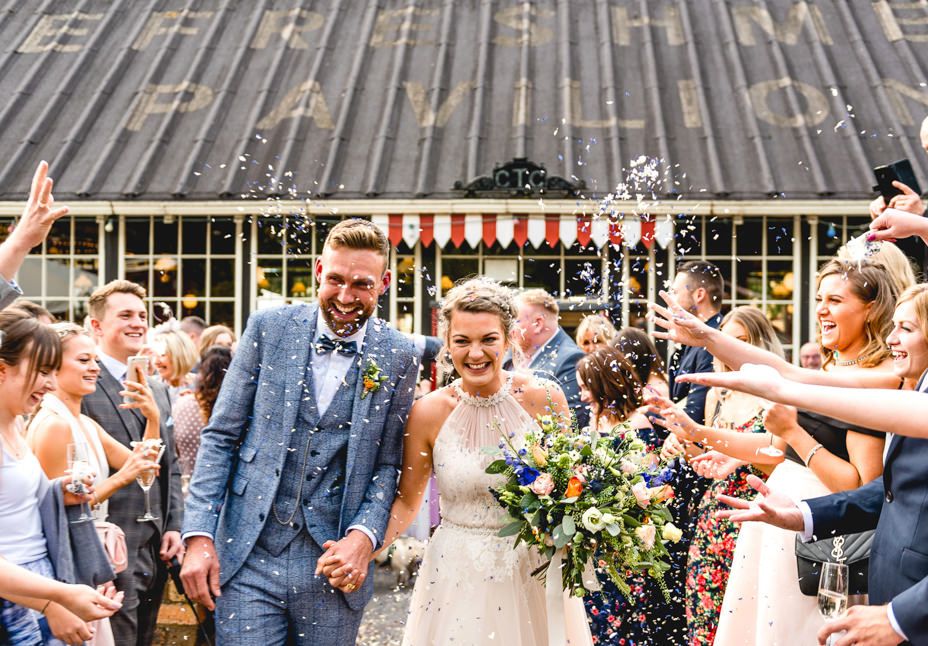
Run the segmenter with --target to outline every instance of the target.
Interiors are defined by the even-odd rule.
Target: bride
[[[511,290],[489,279],[475,277],[449,290],[440,312],[439,329],[452,364],[461,378],[445,388],[432,392],[416,402],[409,417],[399,489],[391,513],[384,549],[410,525],[419,508],[432,471],[436,474],[441,495],[442,520],[429,543],[412,596],[403,642],[404,646],[429,646],[453,643],[461,646],[490,644],[544,646],[550,644],[588,645],[592,643],[583,606],[578,598],[563,597],[567,637],[555,635],[549,641],[544,586],[530,574],[544,561],[523,545],[513,550],[513,537],[499,538],[496,533],[509,521],[488,489],[503,478],[483,471],[497,455],[501,433],[512,434],[515,445],[541,414],[569,411],[560,387],[528,376],[501,370],[517,319]]]

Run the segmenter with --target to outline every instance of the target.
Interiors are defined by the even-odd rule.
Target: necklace
[[[859,357],[852,360],[840,360],[836,358],[834,362],[836,366],[846,367],[847,366],[851,366],[855,365],[859,363],[861,359]],[[837,352],[836,355],[837,358]]]

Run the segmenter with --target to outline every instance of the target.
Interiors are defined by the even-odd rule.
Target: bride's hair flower
[[[548,496],[553,490],[555,486],[553,477],[547,473],[540,473],[536,479],[531,483],[530,488],[532,492],[539,496]]]

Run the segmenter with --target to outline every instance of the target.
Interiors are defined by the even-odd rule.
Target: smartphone
[[[128,358],[128,366],[126,379],[132,381],[144,383],[148,374],[149,364],[149,357],[142,355],[135,355]],[[133,403],[134,399],[124,397],[124,403]]]
[[[875,189],[879,191],[887,205],[893,197],[903,192],[893,185],[893,181],[898,181],[906,185],[917,194],[921,195],[921,191],[914,173],[913,167],[908,159],[904,159],[885,165],[876,167],[873,169],[877,182]]]

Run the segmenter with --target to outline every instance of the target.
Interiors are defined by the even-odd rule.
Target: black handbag
[[[864,532],[837,536],[805,543],[797,534],[795,545],[800,592],[807,596],[817,596],[823,562],[843,563],[849,567],[848,595],[862,595],[867,593],[870,548],[873,540],[874,530],[869,530]]]

